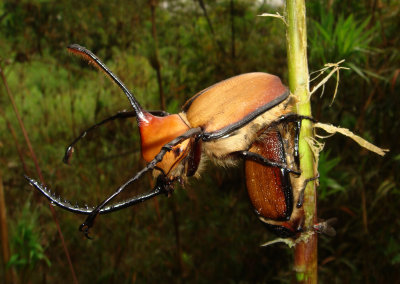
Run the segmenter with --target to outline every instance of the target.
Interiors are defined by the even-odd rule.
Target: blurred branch
[[[4,267],[4,283],[16,283],[16,276],[15,272],[12,268],[7,269],[7,264],[10,259],[10,252],[8,234],[7,219],[6,208],[6,204],[3,185],[2,177],[2,173],[0,171],[0,226],[1,236],[2,252]]]
[[[200,6],[207,21],[211,34],[213,40],[220,50],[221,54],[225,54],[225,51],[223,47],[221,42],[216,38],[216,35],[210,19],[205,5],[203,1],[204,0],[198,0]]]
[[[22,151],[17,138],[16,133],[10,122],[7,118],[2,108],[0,108],[0,115],[3,116],[3,117],[10,132],[13,138],[17,152],[24,170],[24,172],[28,174],[28,169],[26,165]]]
[[[32,154],[32,158],[35,165],[35,167],[40,178],[43,183],[44,181],[43,177],[39,166],[38,161],[34,152],[27,133],[20,115],[17,108],[11,91],[8,85],[5,75],[1,66],[0,67],[0,75],[2,79],[4,85],[6,89],[6,92],[11,103],[15,114],[22,132],[30,153]]]
[[[234,19],[235,11],[234,4],[234,0],[230,0],[230,11],[231,29],[231,57],[234,62],[235,56],[236,58],[235,41],[235,28]],[[234,63],[233,66],[236,66]]]
[[[35,166],[37,173],[42,184],[45,184],[41,169],[40,169],[37,157],[33,149],[28,135],[16,105],[11,91],[8,85],[7,80],[3,71],[2,67],[0,65],[0,75],[2,79],[4,85],[6,89],[6,92],[9,98],[13,108],[18,121],[20,127],[23,133],[25,141],[27,145]],[[54,209],[49,202],[49,207],[52,214],[53,219],[56,224],[57,230],[63,246],[69,265],[71,273],[73,280],[73,282],[77,284],[78,282],[68,250],[65,243],[64,238]]]
[[[152,31],[153,38],[154,44],[154,56],[155,66],[157,73],[158,84],[159,86],[160,98],[161,110],[164,111],[166,110],[165,97],[163,92],[163,88],[161,72],[161,67],[158,56],[158,47],[156,27],[155,14],[156,4],[156,0],[149,0],[150,2],[151,13]],[[180,239],[179,222],[179,217],[174,199],[169,200],[170,209],[172,212],[174,222],[174,226],[176,245],[176,255],[181,278],[182,277],[184,268],[183,267],[182,252]],[[159,211],[158,200],[157,198],[153,198],[157,213]]]
[[[157,74],[157,80],[159,88],[160,99],[161,109],[164,110],[166,109],[165,96],[164,96],[162,80],[161,71],[161,65],[159,60],[158,51],[158,46],[157,35],[155,17],[156,4],[156,0],[149,0],[149,1],[151,12],[152,33],[154,46],[154,55],[153,53],[154,58],[152,61]]]

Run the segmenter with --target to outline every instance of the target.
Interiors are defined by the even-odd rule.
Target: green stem
[[[302,115],[311,116],[311,107],[309,99],[309,78],[307,56],[307,37],[305,0],[286,0],[286,6],[287,22],[288,26],[287,33],[287,47],[290,91],[298,98],[297,112]],[[296,272],[296,279],[298,283],[317,283],[317,236],[314,234],[306,240],[300,241],[295,247],[294,268]],[[310,121],[304,120],[301,128],[299,148],[302,178],[306,179],[315,176],[315,168],[312,152],[307,142],[307,137],[313,137],[312,126]],[[305,228],[311,228],[316,221],[316,194],[314,182],[309,182],[305,192],[304,210],[306,218],[305,223]]]

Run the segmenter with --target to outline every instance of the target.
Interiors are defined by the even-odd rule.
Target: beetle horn
[[[143,109],[133,95],[127,88],[124,84],[100,59],[89,50],[77,44],[72,44],[67,47],[69,52],[82,57],[97,68],[104,72],[109,77],[121,88],[128,98],[131,104],[137,115],[138,121],[146,120]]]

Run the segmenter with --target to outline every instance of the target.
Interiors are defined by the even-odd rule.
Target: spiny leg
[[[272,122],[269,126],[270,127],[275,126],[281,123],[288,122],[296,122],[300,120],[309,120],[314,123],[318,122],[317,121],[317,120],[310,116],[301,115],[293,113],[288,113],[290,114],[283,115],[276,120]]]
[[[293,151],[294,161],[299,170],[300,168],[299,143],[301,126],[302,124],[302,120],[309,120],[314,123],[318,122],[313,117],[301,115],[290,113],[291,114],[287,114],[280,117],[276,120],[271,123],[266,129],[267,130],[272,128],[280,124],[285,123],[295,123],[294,134],[294,147]],[[300,169],[296,174],[300,172],[301,173]],[[296,173],[293,170],[292,173]]]
[[[300,133],[302,122],[302,120],[299,120],[295,122],[296,126],[295,125],[294,143],[294,154],[293,152],[294,157],[294,161],[297,167],[300,169],[300,160],[299,149]]]
[[[140,171],[133,177],[121,186],[112,194],[95,208],[89,215],[84,222],[79,228],[80,231],[84,231],[86,235],[89,229],[93,226],[95,219],[102,209],[131,183],[139,179],[146,172],[155,168],[156,164],[160,162],[163,158],[165,154],[173,149],[173,147],[177,145],[183,141],[194,136],[201,135],[202,131],[200,127],[190,129],[182,135],[176,138],[162,147],[161,151],[157,154],[153,160],[147,164],[145,168]]]
[[[105,214],[114,212],[134,205],[145,201],[163,193],[168,194],[171,190],[167,182],[161,183],[162,175],[158,178],[156,186],[150,192],[138,195],[118,203],[105,207],[100,210],[99,214]],[[80,206],[77,204],[73,204],[69,201],[60,199],[62,197],[56,197],[55,193],[35,180],[25,176],[29,183],[33,186],[53,204],[63,209],[71,212],[77,214],[89,215],[94,209],[94,207],[84,206]]]
[[[295,123],[294,138],[294,159],[296,164],[299,169],[300,167],[299,144],[300,135],[300,131],[303,119],[309,120],[314,123],[318,121],[309,116],[305,116],[296,114],[289,114],[281,117],[270,125],[269,127],[271,127],[271,125],[276,125],[280,123],[288,122],[292,122]],[[298,200],[295,207],[299,208],[303,205],[304,201],[304,192],[308,183],[311,181],[317,180],[320,176],[319,173],[314,177],[312,177],[304,180],[303,187],[301,188]]]
[[[301,172],[295,170],[287,167],[287,165],[282,163],[272,161],[256,153],[248,151],[237,151],[239,152],[234,152],[234,154],[239,155],[245,159],[248,159],[267,166],[277,167],[285,170],[289,172],[300,176]]]
[[[299,208],[303,205],[304,201],[304,193],[308,183],[312,181],[317,180],[320,176],[318,172],[317,176],[310,178],[304,180],[303,186],[300,191],[299,197],[297,202],[296,207]]]
[[[164,175],[160,175],[157,179],[156,184],[152,191],[146,194],[142,194],[135,197],[124,202],[119,203],[113,206],[110,206],[110,210],[107,213],[115,211],[137,204],[145,201],[163,193],[168,195],[173,189],[172,185],[174,181],[170,181],[166,179]],[[79,230],[83,232],[88,239],[92,239],[89,235],[89,230],[93,225],[95,219],[97,215],[92,215],[93,213],[92,211],[87,218],[84,223],[79,226]],[[104,208],[101,208],[98,214],[101,214]],[[91,218],[89,217],[94,216]],[[125,184],[124,186],[128,183]]]

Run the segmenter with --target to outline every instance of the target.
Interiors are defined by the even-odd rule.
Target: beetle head
[[[189,126],[185,123],[179,115],[175,114],[163,117],[159,117],[152,115],[148,112],[144,112],[144,119],[138,120],[141,138],[141,143],[142,155],[145,161],[148,162],[152,161],[165,145],[189,130]],[[156,167],[162,171],[166,175],[170,174],[172,170],[176,168],[187,155],[191,143],[190,139],[186,139],[181,143],[175,146],[163,157],[162,161],[158,163]]]
[[[95,67],[102,71],[115,83],[120,87],[128,98],[135,112],[140,131],[141,139],[142,155],[145,161],[149,162],[153,160],[157,154],[161,151],[162,147],[187,131],[189,127],[179,115],[169,115],[162,117],[155,116],[144,110],[143,109],[133,95],[119,78],[95,55],[90,51],[79,45],[73,44],[67,47],[71,53],[82,57]],[[173,169],[177,168],[183,158],[187,156],[190,140],[188,139],[172,148],[155,167],[161,170],[165,175],[169,175]]]

